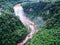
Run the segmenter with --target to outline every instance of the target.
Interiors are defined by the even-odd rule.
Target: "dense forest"
[[[60,1],[54,1],[52,0],[48,1],[50,0],[44,1],[35,2],[33,1],[34,2],[28,1],[27,3],[27,0],[25,2],[21,0],[0,0],[0,14],[1,12],[0,17],[0,45],[15,45],[19,42],[20,42],[25,38],[28,33],[27,30],[28,30],[21,22],[18,17],[19,16],[15,16],[13,9],[14,5],[19,4],[17,3],[22,4],[23,7],[27,17],[28,17],[33,21],[37,22],[37,24],[36,22],[37,26],[39,26],[38,30],[39,28],[39,32],[35,35],[34,35],[32,39],[28,41],[25,45],[60,45]],[[41,20],[40,20],[34,19],[38,17],[39,17],[39,19],[42,19],[40,17],[42,17],[43,21],[43,23],[40,23]]]

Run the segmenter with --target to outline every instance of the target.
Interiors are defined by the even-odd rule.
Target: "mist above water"
[[[43,28],[45,26],[45,22],[42,17],[34,17],[33,21],[34,21],[37,26],[38,29]]]

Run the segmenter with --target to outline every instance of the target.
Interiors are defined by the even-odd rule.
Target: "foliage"
[[[46,21],[46,28],[50,28],[48,29],[52,28],[55,28],[60,27],[60,2],[55,2],[57,3],[49,4],[45,7],[45,14],[44,12],[45,16],[44,18]],[[46,10],[47,12],[49,9],[49,14],[46,14]]]
[[[38,3],[27,3],[27,5],[23,5],[25,13],[26,12],[28,16],[28,17],[32,19],[37,16],[42,17],[46,22],[46,26],[44,27],[48,29],[46,29],[40,30],[33,38],[31,41],[26,44],[27,45],[60,45],[60,29],[52,29],[50,28],[55,28],[60,27],[60,2],[53,2],[55,3],[47,2],[40,2]],[[27,33],[27,31],[26,27],[24,27],[18,18],[18,17],[15,16],[13,12],[13,7],[16,3],[20,3],[20,1],[16,2],[17,0],[14,1],[10,0],[4,1],[6,0],[1,0],[0,3],[1,1],[0,6],[2,9],[3,7],[2,15],[0,15],[0,45],[16,45],[16,43],[23,40]],[[47,14],[47,12],[49,9],[49,14]],[[34,10],[30,11],[30,9],[31,8]]]
[[[3,15],[0,15],[0,45],[16,45],[16,43],[22,41],[26,35],[27,34],[27,30],[22,24],[18,18],[13,14],[7,11],[5,11],[1,14]]]
[[[40,2],[38,3],[27,4],[25,7],[25,12],[29,15],[27,16],[32,18],[32,19],[37,16],[39,16],[43,18],[46,22],[46,24],[45,28],[51,29],[49,28],[55,28],[60,27],[60,2],[51,3],[49,2],[50,3],[44,2]],[[32,10],[34,11],[29,11],[30,8],[34,9]]]
[[[44,29],[40,30],[36,35],[35,34],[32,40],[28,41],[26,45],[60,45],[60,28],[58,29],[48,29],[50,30],[46,29]]]

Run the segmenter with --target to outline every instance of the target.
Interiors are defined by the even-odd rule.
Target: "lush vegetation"
[[[60,29],[48,29],[50,30],[46,29],[43,29],[41,30],[35,35],[34,36],[32,39],[33,40],[31,40],[25,45],[60,45]]]
[[[9,13],[5,13],[6,11],[5,12],[4,11],[2,15],[0,15],[0,45],[17,45],[15,44],[23,40],[27,33],[27,31],[26,27],[23,26],[19,19],[15,16],[13,15],[15,14],[11,14],[11,13],[7,11],[7,12]]]
[[[27,12],[27,16],[33,20],[35,16],[36,18],[38,16],[43,18],[46,23],[45,27],[43,28],[45,29],[39,29],[39,32],[35,35],[34,36],[32,39],[32,40],[29,41],[25,44],[28,45],[60,45],[60,2],[53,2],[55,3],[47,2],[41,2],[37,3],[29,3],[23,4],[23,7],[26,14]],[[10,0],[11,1],[8,0],[4,1],[6,0],[1,0],[0,3],[1,1],[0,6],[0,8],[4,9],[2,10],[2,14],[0,16],[0,45],[17,45],[15,44],[23,40],[25,37],[27,33],[27,28],[24,26],[23,25],[20,21],[19,18],[14,15],[13,10],[13,6],[17,3],[21,3],[21,1],[17,1],[17,0],[14,1]],[[29,10],[32,9],[31,11]]]
[[[50,3],[42,2],[38,2],[40,3],[35,3],[29,4],[26,6],[25,7],[26,9],[25,8],[26,11],[25,12],[30,15],[27,16],[33,18],[36,16],[38,16],[43,17],[43,18],[46,22],[46,28],[50,29],[51,28],[55,28],[60,27],[60,2]],[[32,10],[34,11],[29,11],[29,7],[30,8],[34,9]],[[28,10],[26,10],[27,8]]]

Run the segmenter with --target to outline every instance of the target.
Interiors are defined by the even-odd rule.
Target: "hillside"
[[[2,8],[2,12],[1,10],[2,14],[0,16],[0,45],[15,45],[20,42],[24,39],[25,39],[26,35],[28,34],[27,30],[28,30],[21,22],[18,17],[19,16],[15,16],[13,9],[14,5],[19,4],[17,3],[22,4],[23,7],[27,17],[33,21],[35,21],[37,25],[39,28],[38,27],[39,32],[36,34],[35,34],[33,38],[26,43],[26,45],[60,45],[60,1],[59,0],[55,0],[57,1],[52,3],[51,2],[54,0],[50,0],[51,1],[50,3],[49,0],[48,0],[43,1],[45,2],[39,1],[41,2],[35,2],[31,3],[29,2],[25,3],[24,0],[23,1],[21,0],[0,0],[0,8]]]
[[[46,29],[43,29],[41,30],[35,35],[34,36],[31,40],[28,41],[26,45],[60,45],[60,29],[48,29],[50,30]]]

